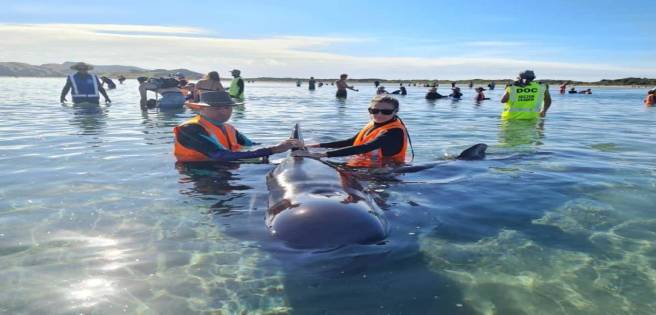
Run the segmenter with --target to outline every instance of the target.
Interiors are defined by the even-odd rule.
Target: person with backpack
[[[177,109],[182,108],[186,100],[186,99],[179,87],[179,82],[173,78],[154,78],[138,77],[139,84],[140,102],[142,110],[145,110],[148,104],[147,95],[148,90],[153,91],[162,96],[156,101],[156,105],[162,109]]]

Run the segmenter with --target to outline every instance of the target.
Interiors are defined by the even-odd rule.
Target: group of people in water
[[[296,139],[285,140],[273,146],[247,151],[243,147],[257,144],[227,122],[231,116],[233,107],[237,105],[228,93],[220,91],[209,91],[200,94],[200,103],[196,104],[198,115],[174,128],[174,155],[179,162],[223,162],[264,157],[296,148],[304,148],[308,150],[294,150],[291,155],[316,158],[351,156],[348,163],[352,166],[378,166],[390,163],[402,163],[406,161],[407,150],[412,147],[408,130],[399,115],[400,102],[390,94],[381,94],[374,96],[367,109],[370,120],[364,127],[353,136],[347,139],[322,143],[305,144]],[[502,99],[505,107],[501,118],[511,120],[536,120],[545,116],[551,105],[551,98],[546,85],[535,81],[535,74],[528,70],[520,73],[517,81],[507,87]],[[338,89],[336,96],[341,97],[346,96],[346,90],[358,91],[346,82],[347,75],[343,74],[335,84]],[[313,153],[313,148],[325,148],[334,150]]]
[[[217,71],[212,71],[196,83],[190,83],[180,71],[173,76],[156,78],[140,77],[136,78],[139,83],[140,105],[143,110],[154,107],[167,108],[182,108],[187,101],[199,101],[201,92],[212,91],[225,91]],[[74,74],[69,75],[60,95],[60,101],[63,103],[67,101],[66,96],[71,92],[72,101],[76,104],[86,103],[91,104],[99,104],[101,94],[106,103],[112,103],[103,86],[107,85],[107,89],[115,89],[116,85],[111,79],[105,76],[99,77],[89,72],[94,66],[83,62],[78,62],[71,66],[71,70],[77,70]],[[241,77],[241,70],[235,69],[231,71],[233,78],[228,91],[231,98],[243,100],[245,87],[244,81]],[[147,94],[148,90],[156,93],[158,99],[148,99]],[[122,84],[125,80],[125,76],[119,76],[118,81]]]
[[[398,100],[379,86],[367,109],[370,121],[350,138],[331,142],[306,144],[294,139],[285,140],[275,145],[252,150],[244,149],[258,144],[229,123],[234,108],[244,97],[244,87],[239,70],[232,70],[233,80],[227,92],[222,85],[218,73],[213,70],[195,84],[189,82],[180,74],[176,74],[175,78],[154,80],[143,77],[138,78],[142,104],[147,101],[144,94],[148,90],[155,90],[162,95],[160,106],[170,101],[185,102],[198,111],[197,115],[174,128],[174,154],[178,162],[226,162],[265,157],[295,148],[313,149],[318,148],[332,149],[327,151],[295,150],[292,155],[316,158],[351,156],[348,163],[355,166],[375,166],[391,163],[402,163],[406,161],[407,150],[411,147],[410,135],[399,114],[401,108]],[[526,70],[518,74],[517,81],[507,85],[500,102],[505,105],[501,117],[505,120],[536,120],[545,116],[552,102],[547,85],[536,81],[534,71]],[[111,102],[97,76],[87,73],[93,67],[82,62],[70,67],[78,72],[68,77],[61,95],[62,103],[71,88],[74,103],[85,102],[97,103],[102,94],[106,102]],[[336,97],[347,97],[347,90],[359,91],[347,83],[347,74],[342,74],[335,84],[337,88]],[[644,103],[652,107],[656,99],[656,91],[651,89]],[[476,100],[488,99],[483,93],[486,89],[478,86]],[[451,98],[463,97],[458,87],[453,84]],[[397,94],[408,94],[402,83]],[[436,94],[437,87],[433,87],[429,92]]]
[[[139,82],[140,103],[143,110],[154,107],[167,108],[171,109],[176,108],[182,108],[186,101],[194,102],[198,102],[202,93],[210,91],[215,91],[219,92],[226,91],[221,82],[221,79],[217,71],[211,71],[200,80],[195,83],[190,83],[182,73],[178,72],[173,77],[167,78],[152,78],[142,77],[136,78]],[[234,69],[230,72],[233,78],[230,84],[228,91],[230,97],[240,100],[244,99],[245,84],[241,76],[241,70]],[[149,100],[147,97],[147,91],[154,91],[157,95],[161,95],[161,98],[157,100]]]

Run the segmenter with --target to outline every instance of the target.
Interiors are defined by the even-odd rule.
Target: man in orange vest
[[[294,147],[301,147],[302,143],[298,140],[286,140],[274,146],[251,151],[239,151],[244,146],[250,146],[256,144],[239,132],[231,125],[225,122],[230,119],[235,104],[226,91],[209,91],[201,94],[201,103],[194,105],[199,108],[200,114],[174,128],[174,134],[175,138],[174,151],[177,161],[182,162],[224,162],[263,157],[286,151]]]

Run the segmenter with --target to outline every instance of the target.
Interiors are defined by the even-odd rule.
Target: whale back
[[[295,248],[331,248],[351,244],[368,244],[380,242],[387,237],[389,228],[383,212],[373,201],[371,197],[357,180],[316,159],[300,157],[294,157],[290,155],[267,175],[267,185],[269,189],[269,207],[266,217],[266,225],[274,237],[283,240],[289,246]],[[303,140],[298,123],[292,132],[291,138]]]

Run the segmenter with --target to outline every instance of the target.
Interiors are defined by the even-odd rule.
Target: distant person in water
[[[158,106],[162,109],[178,109],[182,108],[186,99],[187,91],[180,88],[177,80],[173,78],[155,78],[139,77],[137,79],[139,83],[140,105],[142,110],[146,110]],[[147,100],[147,91],[152,91],[162,96],[157,100]]]
[[[461,89],[458,87],[453,87],[452,89],[452,93],[448,96],[454,99],[458,100],[464,95],[461,93]]]
[[[494,90],[494,89],[496,85],[494,81],[491,81],[488,85],[489,90]]]
[[[451,87],[454,88],[456,87],[456,82],[454,81],[452,82],[451,83]]]
[[[225,90],[220,80],[220,77],[217,71],[211,71],[202,79],[198,81],[195,85],[194,94],[194,99],[199,100],[202,93],[210,91],[225,91]]]
[[[653,89],[648,91],[644,101],[642,102],[648,107],[654,107],[652,106],[656,105],[656,88]]]
[[[398,94],[403,95],[407,95],[407,91],[406,89],[403,85],[403,83],[400,83],[400,85],[399,89],[392,92],[391,94],[398,95]]]
[[[476,102],[480,102],[484,100],[489,100],[489,98],[487,98],[483,92],[483,91],[487,90],[482,87],[477,87],[475,90],[477,93],[475,100]]]
[[[201,94],[200,114],[174,128],[174,154],[178,162],[225,162],[264,157],[289,150],[294,147],[299,147],[303,145],[299,140],[293,139],[286,140],[274,146],[251,151],[243,151],[242,147],[256,144],[227,122],[231,117],[233,109],[236,105],[228,93],[224,91],[217,92],[209,91]]]
[[[577,94],[578,92],[575,87],[572,87],[568,92],[568,94]]]
[[[588,88],[588,89],[577,92],[580,94],[592,94],[592,92],[590,88]]]
[[[434,100],[446,97],[442,95],[437,92],[437,88],[433,87],[429,89],[429,90],[425,96],[425,99],[430,100]]]
[[[560,88],[560,94],[565,94],[567,87],[567,83],[565,82],[561,82],[561,84],[559,88]]]
[[[375,88],[378,88],[380,84],[380,81],[376,80],[375,79],[374,84]]]
[[[470,89],[473,88],[474,83],[472,82],[474,81],[470,81],[468,85],[468,86]]]
[[[318,85],[318,87],[321,87],[325,84],[323,82],[319,82]]]
[[[519,73],[518,80],[506,89],[506,90],[500,102],[505,104],[501,119],[514,120],[533,120],[541,117],[545,117],[547,112],[551,105],[551,98],[548,89],[548,85],[538,82],[534,82],[536,76],[532,70],[526,70]]]
[[[189,83],[184,74],[180,72],[176,72],[174,75],[174,77],[178,80],[180,89],[181,88],[186,87]]]
[[[388,90],[387,92],[384,86],[379,86],[377,89],[376,94],[379,95],[384,95],[389,94]]]
[[[107,89],[111,90],[112,89],[116,89],[116,84],[109,78],[105,76],[101,76],[100,78],[102,83],[100,84],[104,87],[105,84],[107,84]]]
[[[340,74],[340,79],[334,82],[337,88],[336,95],[337,98],[346,98],[347,96],[347,89],[349,89],[358,92],[356,91],[360,91],[352,86],[349,86],[347,83],[348,74]]]
[[[244,98],[244,94],[245,86],[244,81],[241,77],[241,71],[237,69],[233,69],[232,71],[231,69],[231,74],[233,77],[228,90],[230,97],[235,98],[239,100],[243,100]]]
[[[119,75],[118,80],[120,84],[124,84],[123,83],[126,79],[123,75]]]
[[[111,103],[110,99],[107,95],[100,81],[96,75],[88,72],[93,69],[92,65],[82,62],[78,62],[70,67],[70,69],[78,71],[77,72],[68,76],[66,83],[61,92],[60,101],[62,103],[67,102],[66,97],[69,91],[71,91],[72,100],[74,104],[86,103],[99,104],[99,98],[101,94],[104,98],[106,103]]]
[[[302,81],[301,80],[297,80],[296,85],[298,87],[300,87],[302,83]]]
[[[315,90],[315,86],[316,82],[314,78],[315,77],[310,77],[310,78],[308,82],[308,89],[312,91]]]

